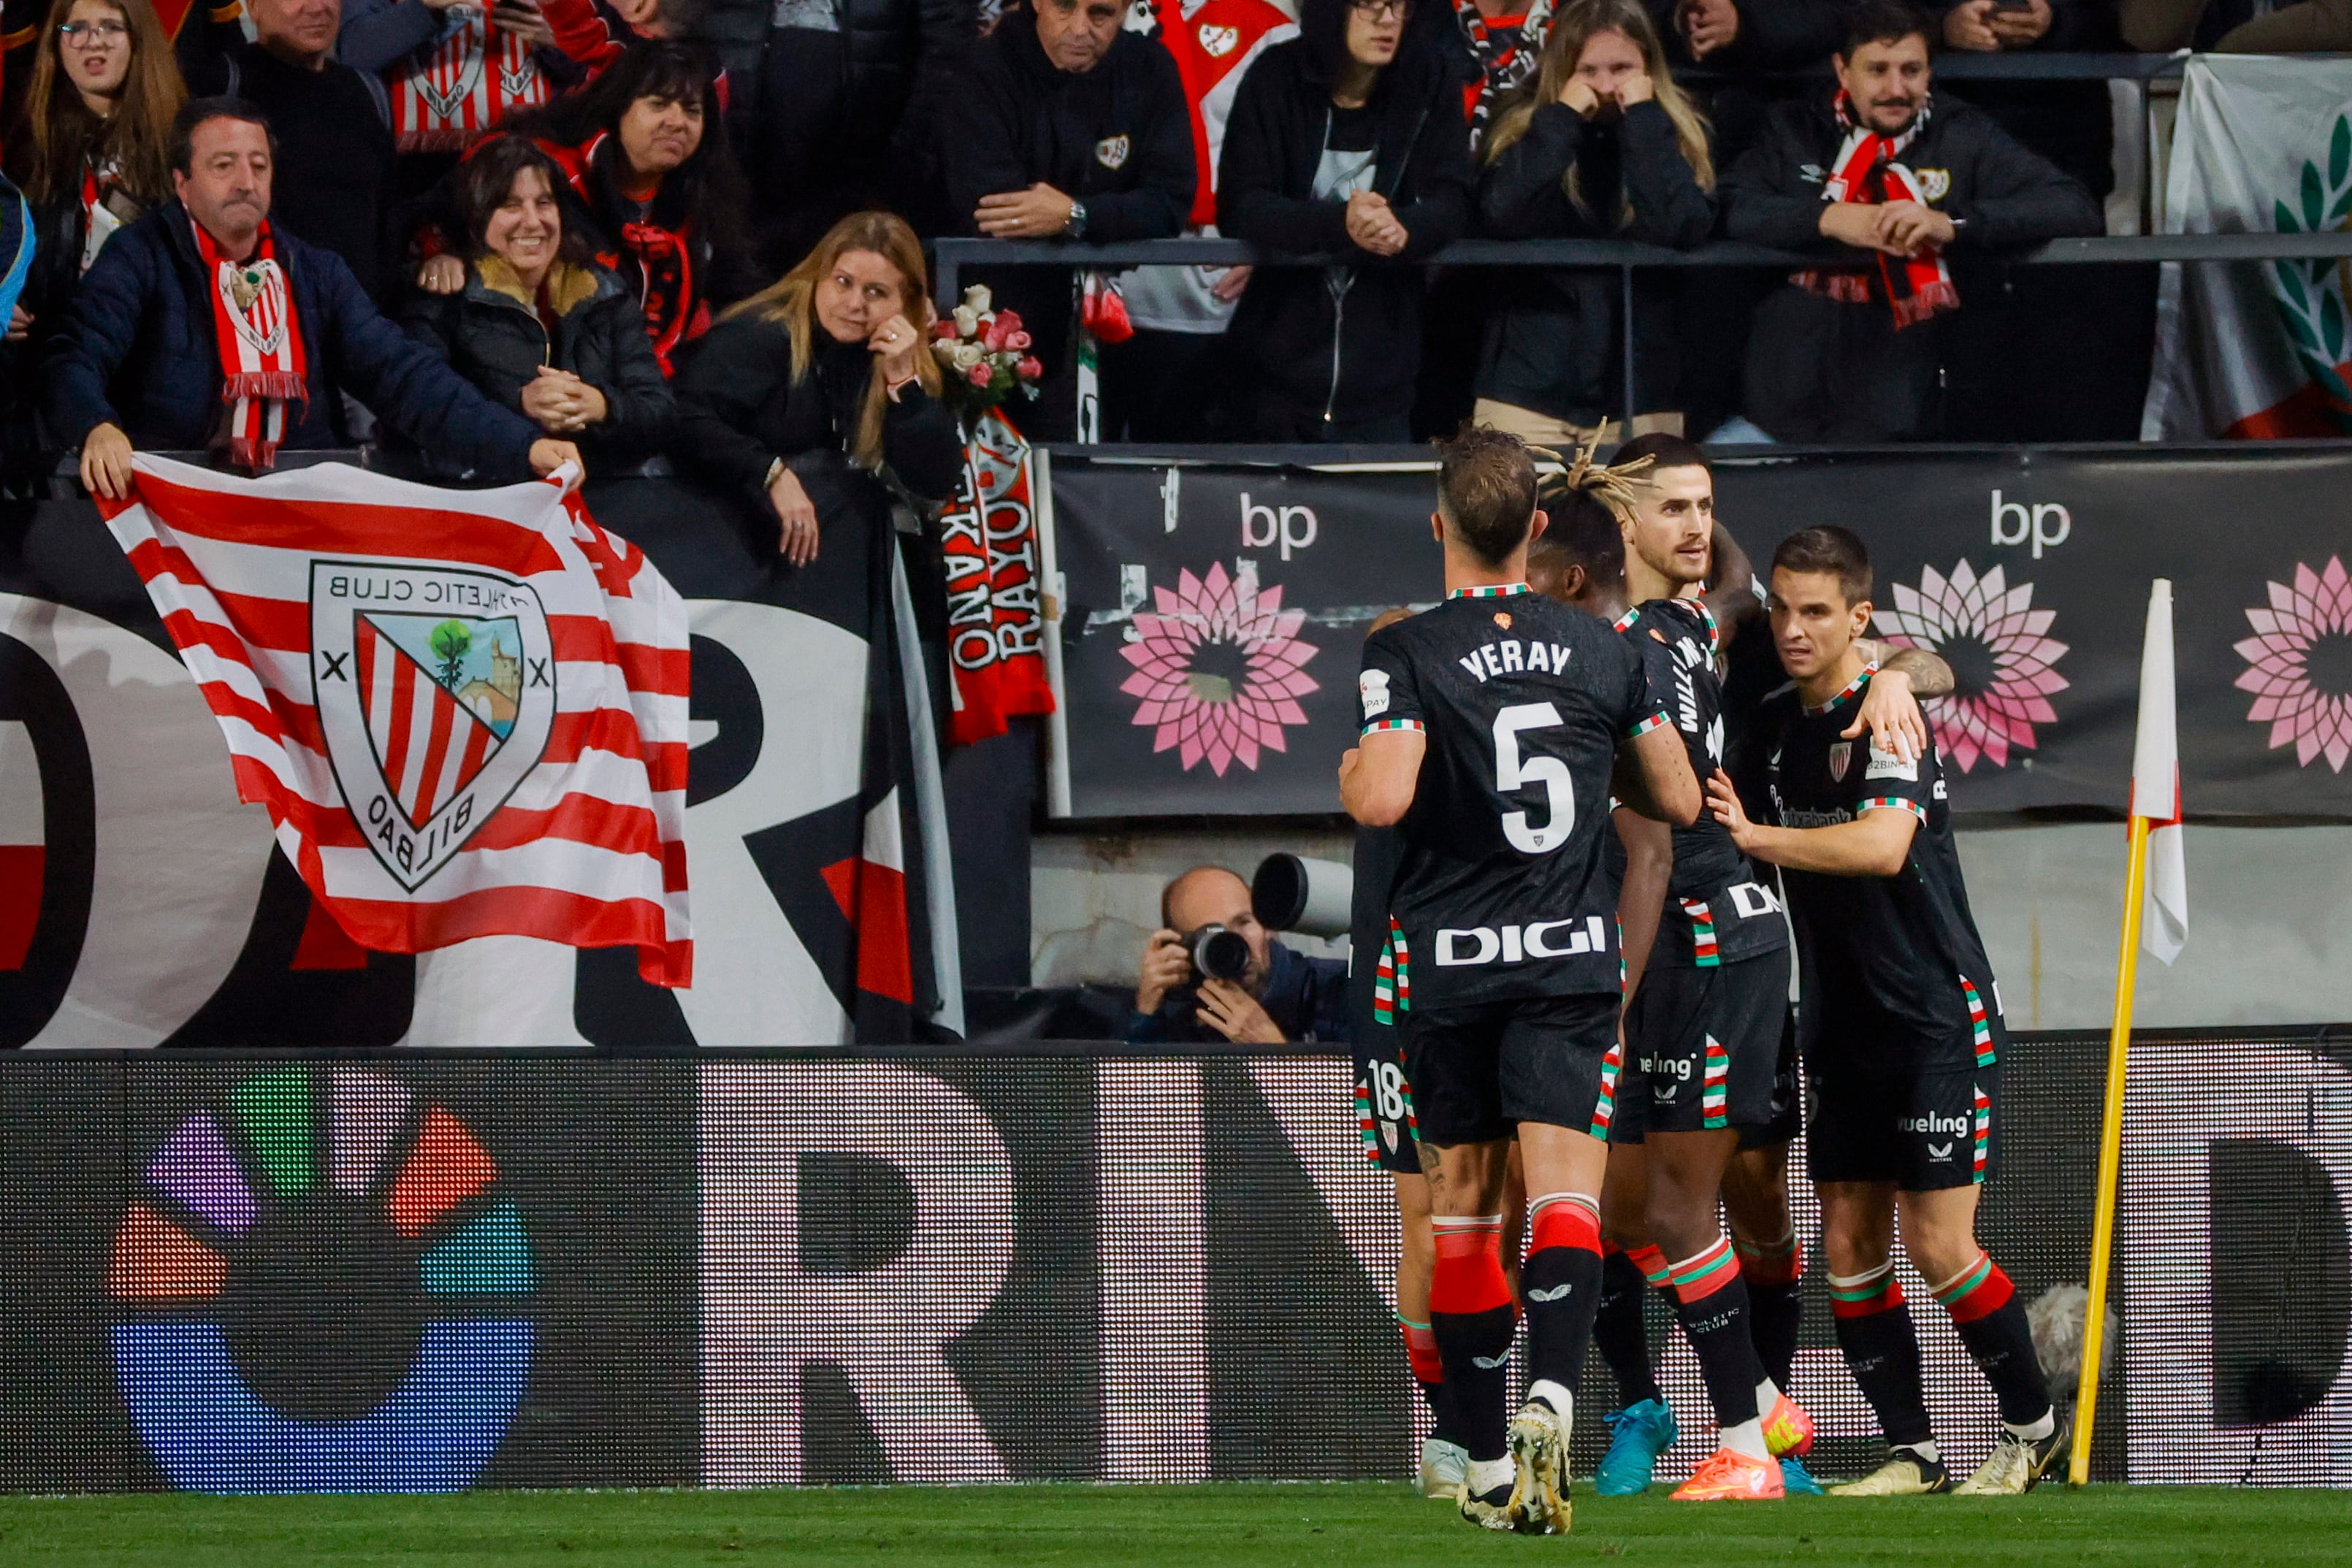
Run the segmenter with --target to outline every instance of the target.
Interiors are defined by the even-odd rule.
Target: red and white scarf
[[[1928,202],[1920,180],[1900,159],[1926,129],[1931,110],[1926,103],[1906,131],[1890,139],[1856,121],[1849,95],[1841,88],[1832,106],[1843,139],[1823,185],[1823,202],[1880,204],[1895,201]],[[1889,304],[1897,331],[1958,306],[1959,298],[1938,247],[1930,246],[1908,259],[1875,253],[1876,275],[1864,271],[1808,269],[1791,277],[1797,286],[1843,302],[1865,303],[1876,294]]]
[[[400,152],[446,151],[467,147],[514,113],[544,104],[550,96],[549,81],[538,68],[530,42],[492,26],[478,12],[438,43],[413,55],[390,83],[394,126]]]
[[[264,223],[252,258],[241,264],[226,258],[203,226],[192,222],[203,265],[210,279],[216,346],[224,374],[222,400],[228,406],[226,437],[233,463],[255,472],[270,468],[288,425],[289,403],[307,405],[308,392],[302,340],[286,274],[276,259],[272,230]]]

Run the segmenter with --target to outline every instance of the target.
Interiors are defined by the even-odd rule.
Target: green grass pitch
[[[1397,1483],[1171,1487],[1039,1486],[949,1489],[898,1488],[719,1492],[477,1493],[447,1498],[215,1499],[172,1495],[0,1499],[0,1563],[121,1568],[262,1568],[299,1564],[515,1568],[682,1568],[686,1565],[877,1563],[1148,1565],[1152,1568],[1343,1564],[1350,1568],[1572,1562],[1727,1568],[1769,1564],[1932,1564],[1938,1568],[2084,1563],[2179,1568],[2213,1564],[2341,1564],[2352,1559],[2352,1493],[2103,1486],[2078,1492],[2048,1486],[2021,1500],[1794,1500],[1780,1504],[1672,1505],[1660,1488],[1645,1498],[1602,1500],[1579,1489],[1574,1534],[1563,1540],[1487,1535]]]

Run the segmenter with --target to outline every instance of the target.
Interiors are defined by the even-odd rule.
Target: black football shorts
[[[1647,1092],[1641,1124],[1649,1133],[1765,1128],[1775,1119],[1774,1083],[1789,1013],[1790,954],[1785,947],[1738,961],[1706,967],[1650,967],[1624,1013],[1627,1064]],[[1612,1127],[1612,1141],[1628,1141]],[[1620,1100],[1630,1102],[1637,1096],[1629,1090]]]
[[[1808,1168],[1813,1181],[1893,1183],[1899,1190],[1916,1192],[1953,1188],[1989,1182],[1998,1168],[2000,1072],[1997,1065],[1955,1071],[1885,1075],[1807,1069]]]
[[[1784,1146],[1793,1142],[1803,1129],[1803,1082],[1794,1009],[1783,1007],[1781,1037],[1773,1082],[1772,1117],[1762,1126],[1741,1126],[1738,1146],[1743,1150]]]
[[[1617,1081],[1623,1062],[1617,1035],[1619,996],[1612,991],[1428,1009],[1416,1007],[1407,1018],[1405,1063],[1422,1140],[1437,1146],[1507,1140],[1520,1121],[1561,1126],[1606,1139],[1614,1118]]]
[[[1412,1093],[1399,1054],[1358,1049],[1353,1060],[1353,1108],[1366,1158],[1383,1169],[1399,1175],[1419,1175],[1422,1170]],[[1385,1043],[1402,1031],[1383,1027],[1379,1031]]]

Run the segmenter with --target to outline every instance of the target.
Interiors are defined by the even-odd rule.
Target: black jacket
[[[1682,155],[1672,120],[1656,103],[1638,104],[1617,123],[1590,122],[1557,102],[1536,110],[1523,134],[1486,165],[1479,189],[1480,217],[1486,234],[1505,239],[1618,238],[1682,249],[1703,243],[1715,227],[1716,202]],[[1635,302],[1636,409],[1623,410],[1620,277],[1607,270],[1560,269],[1517,273],[1488,315],[1476,394],[1588,426],[1612,413],[1622,415],[1669,409],[1675,385],[1672,280],[1637,274]],[[1584,208],[1570,201],[1562,179],[1571,165],[1578,167]]]
[[[609,270],[559,264],[545,285],[556,325],[551,332],[509,270],[493,257],[468,267],[464,289],[453,295],[413,294],[399,313],[402,325],[488,397],[521,414],[520,393],[542,364],[574,373],[603,394],[609,407],[606,418],[576,437],[591,472],[603,474],[666,450],[676,426],[676,402],[646,335],[643,313],[635,297]]]
[[[1963,225],[1952,250],[1958,254],[2023,246],[2058,237],[2102,233],[2104,217],[2084,187],[2001,131],[1986,113],[1940,93],[1931,96],[1931,120],[1902,161],[1925,181],[1946,188],[1928,192],[1931,205]],[[1826,92],[1774,106],[1762,139],[1725,174],[1722,195],[1727,237],[1863,266],[1870,257],[1819,235],[1824,171],[1833,162],[1842,138]]]
[[[190,76],[191,96],[226,92],[253,102],[267,114],[276,141],[271,217],[278,227],[340,256],[373,298],[386,299],[395,295],[386,273],[393,248],[388,243],[394,146],[384,88],[379,80],[332,60],[316,72],[286,63],[256,43],[224,57],[216,57]]]
[[[1181,234],[1192,202],[1197,176],[1188,101],[1173,59],[1157,40],[1123,31],[1093,70],[1073,74],[1052,66],[1036,37],[1034,13],[1025,7],[1007,12],[992,34],[975,49],[952,106],[936,126],[952,219],[958,234],[976,234],[971,216],[982,196],[1025,189],[1039,181],[1085,203],[1085,239],[1105,242],[1165,238]]]
[[[1311,193],[1332,110],[1328,78],[1308,37],[1267,49],[1243,80],[1228,119],[1218,170],[1218,224],[1223,234],[1286,253],[1328,255],[1346,259],[1345,286],[1324,268],[1286,267],[1260,268],[1244,296],[1230,332],[1255,363],[1263,395],[1293,409],[1312,409],[1342,424],[1402,415],[1410,411],[1420,359],[1424,283],[1418,262],[1461,235],[1468,215],[1473,180],[1460,85],[1436,49],[1408,45],[1379,78],[1369,105],[1379,120],[1374,183],[1409,234],[1409,243],[1400,257],[1381,259],[1355,246],[1346,233],[1344,203],[1316,200]]]
[[[1270,943],[1266,983],[1257,999],[1276,1026],[1292,1042],[1347,1043],[1351,1038],[1348,965],[1342,960],[1305,956],[1278,940]],[[1156,1013],[1144,1016],[1129,1005],[1122,1035],[1127,1043],[1208,1043],[1226,1038],[1198,1020],[1199,997],[1197,986],[1171,988]]]
[[[853,507],[873,520],[887,520],[891,495],[882,478],[853,465],[848,456],[871,372],[872,356],[864,344],[839,344],[817,328],[809,374],[792,376],[790,336],[784,325],[745,314],[721,322],[707,335],[674,382],[681,420],[675,455],[684,469],[706,484],[752,505],[771,542],[773,517],[768,513],[765,476],[773,460],[782,459],[806,488],[823,526]],[[918,385],[906,388],[886,413],[883,457],[888,471],[909,494],[923,500],[943,500],[953,493],[962,467],[962,446],[950,411]]]
[[[114,235],[83,279],[65,324],[49,346],[43,367],[48,433],[64,446],[76,446],[101,422],[121,425],[137,448],[202,451],[222,424],[222,379],[212,304],[213,279],[205,275],[187,211],[173,199]],[[277,257],[287,276],[304,348],[310,397],[281,443],[289,451],[350,446],[337,392],[345,391],[419,448],[442,454],[488,479],[520,481],[529,477],[528,451],[541,433],[518,414],[494,405],[376,309],[340,257],[287,233],[276,233]]]

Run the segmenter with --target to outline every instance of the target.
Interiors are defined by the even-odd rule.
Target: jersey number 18
[[[1563,721],[1552,704],[1548,702],[1508,706],[1496,714],[1493,726],[1496,752],[1496,789],[1506,796],[1538,781],[1546,788],[1547,815],[1542,825],[1531,825],[1528,810],[1511,810],[1501,815],[1501,825],[1507,842],[1528,855],[1549,852],[1565,843],[1574,828],[1575,808],[1572,781],[1565,760],[1553,757],[1522,758],[1518,737],[1523,732],[1562,725]]]

